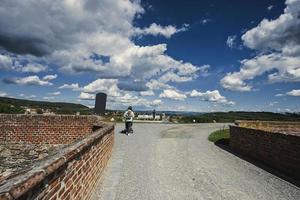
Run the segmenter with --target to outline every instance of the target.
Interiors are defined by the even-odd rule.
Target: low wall
[[[95,126],[102,126],[103,122],[101,122],[99,117],[95,116],[86,116],[64,115],[32,115],[0,114],[0,142],[17,142],[25,142],[35,144],[45,143],[48,144],[69,144],[81,139],[92,132]]]
[[[255,127],[255,122],[251,127],[248,122],[248,127],[241,127],[247,124],[237,123],[241,126],[230,126],[230,145],[233,150],[257,160],[263,163],[287,174],[296,179],[300,179],[300,133],[295,131],[290,132],[288,131],[282,131],[285,129],[282,127],[280,128],[281,132],[273,132],[269,130],[277,130],[266,122],[267,123],[261,123],[269,126],[263,126],[263,130],[252,128]],[[279,122],[277,125],[279,126]]]
[[[110,124],[102,124],[102,128],[88,135],[83,139],[62,149],[55,155],[45,160],[35,164],[31,169],[24,171],[20,174],[0,184],[0,200],[25,199],[40,199],[44,200],[65,199],[78,199],[82,200],[89,199],[92,191],[97,181],[101,176],[102,172],[104,169],[111,154],[114,138],[114,126]],[[77,119],[74,115],[73,119]]]
[[[244,127],[249,128],[262,130],[274,132],[286,133],[290,134],[299,135],[300,137],[300,122],[296,122],[278,121],[256,121],[240,120],[242,121],[238,121],[234,122],[240,127]]]

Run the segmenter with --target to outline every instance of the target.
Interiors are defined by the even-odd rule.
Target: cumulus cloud
[[[78,83],[74,83],[70,84],[64,84],[59,87],[59,89],[70,89],[74,91],[76,91],[80,89],[80,87]]]
[[[94,100],[95,98],[95,94],[85,93],[87,92],[81,92],[79,96],[80,99],[85,100]]]
[[[159,78],[159,81],[164,83],[171,82],[185,82],[193,80],[193,77],[191,76],[180,76],[177,74],[173,72],[168,72],[166,73]]]
[[[232,105],[236,104],[232,101],[228,101],[225,97],[220,94],[218,90],[209,91],[211,90],[209,90],[205,92],[200,92],[196,90],[193,90],[190,94],[191,97],[201,97],[203,100],[213,102],[220,103],[228,105]]]
[[[6,92],[0,91],[0,97],[7,97],[8,95]]]
[[[110,96],[114,97],[121,96],[121,92],[119,88],[118,87],[118,79],[98,79],[94,81],[83,87],[82,90],[84,93],[88,93],[95,94],[99,92],[103,92]]]
[[[299,54],[300,36],[300,20],[299,15],[300,5],[300,1],[296,0],[286,0],[286,8],[284,9],[284,13],[274,20],[270,20],[266,19],[262,20],[258,26],[246,32],[242,37],[244,44],[248,47],[252,49],[263,50],[275,50],[280,51],[287,55]]]
[[[155,23],[152,23],[150,26],[142,29],[140,28],[135,28],[134,33],[134,34],[139,35],[155,35],[153,36],[161,35],[167,38],[169,38],[176,33],[182,32],[187,30],[189,25],[188,24],[184,24],[181,28],[177,28],[174,26],[170,25],[166,26],[162,26]]]
[[[163,92],[158,96],[161,98],[167,98],[175,100],[179,100],[181,101],[187,98],[188,97],[184,94],[180,93],[180,92],[173,89],[165,89],[167,90],[163,90]]]
[[[9,52],[19,56],[15,59],[22,59],[26,61],[38,63],[45,63],[45,66],[58,66],[60,71],[67,73],[92,73],[101,78],[109,78],[134,80],[147,82],[155,76],[161,76],[168,72],[172,72],[179,76],[189,80],[195,78],[192,74],[198,71],[199,67],[187,62],[179,61],[171,57],[166,54],[167,44],[159,44],[151,46],[139,46],[134,43],[134,37],[147,34],[156,35],[161,35],[168,38],[174,34],[188,30],[188,25],[185,24],[180,28],[171,25],[163,26],[153,23],[149,27],[141,28],[134,26],[134,19],[145,12],[141,5],[140,1],[122,0],[101,0],[97,1],[91,0],[80,0],[44,1],[32,0],[28,2],[21,2],[14,0],[4,0],[1,4],[2,9],[0,13],[0,27],[7,27],[0,30],[0,46]],[[41,66],[33,68],[32,65],[30,70],[28,66],[23,70],[35,72],[44,70]],[[120,80],[119,85],[120,89],[134,90],[139,88],[130,88]],[[147,90],[145,87],[138,90]]]
[[[278,53],[272,53],[270,54],[257,56],[251,59],[246,59],[241,62],[241,68],[239,72],[228,73],[221,81],[221,85],[226,89],[237,91],[249,91],[253,88],[244,81],[250,80],[258,76],[268,72],[273,72],[267,76],[270,83],[277,82],[296,82],[300,81],[300,59],[297,57],[288,57]]]
[[[47,67],[42,65],[38,63],[29,63],[20,69],[22,70],[20,71],[25,72],[29,72],[36,73],[43,72],[47,70]]]
[[[268,73],[268,79],[270,83],[279,82],[300,82],[300,21],[299,15],[300,9],[300,0],[286,0],[286,7],[283,14],[280,15],[277,19],[271,20],[263,19],[259,25],[248,31],[241,37],[245,46],[258,51],[259,53],[256,57],[241,61],[241,66],[240,71],[228,73],[221,81],[221,85],[226,89],[240,91],[248,91],[252,90],[252,86],[247,84],[246,80],[251,80],[258,76]]]
[[[158,99],[154,100],[149,104],[152,106],[156,106],[154,107],[159,106],[163,103],[162,100]]]
[[[300,95],[300,89],[295,89],[293,90],[292,90],[286,93],[286,94],[290,96],[294,96],[299,97]]]
[[[45,81],[49,81],[57,78],[59,76],[56,74],[52,75],[47,75],[43,77],[44,82]]]
[[[120,90],[131,91],[145,91],[149,89],[146,87],[144,82],[142,81],[123,80],[119,80],[118,82],[118,86]]]
[[[54,85],[50,82],[48,82],[52,79],[44,79],[45,77],[42,79],[35,75],[36,76],[19,77],[7,78],[3,79],[3,82],[7,84],[25,85],[34,85],[45,86],[49,86]]]
[[[151,90],[147,90],[149,91],[141,91],[140,94],[142,96],[153,96],[156,94]]]
[[[146,83],[146,86],[151,90],[157,90],[166,89],[170,89],[175,88],[169,85],[170,84],[163,83],[157,80],[153,79],[150,80],[150,81]]]
[[[57,91],[58,92],[47,93],[52,96],[57,96],[61,94],[61,92]]]
[[[106,0],[96,1],[90,0],[86,1],[82,0],[76,1],[71,0],[53,1],[42,1],[34,0],[25,2],[21,2],[14,0],[5,0],[1,2],[2,9],[0,13],[0,27],[7,27],[0,30],[0,42],[1,46],[12,52],[20,54],[32,54],[38,56],[49,54],[56,50],[66,48],[72,46],[72,43],[79,43],[83,42],[85,36],[90,35],[101,30],[108,30],[112,32],[118,32],[128,36],[132,28],[132,21],[137,14],[144,12],[143,8],[136,1],[126,1],[120,0],[114,1]]]
[[[13,67],[13,61],[10,56],[5,55],[1,55],[0,53],[0,70],[11,70]]]

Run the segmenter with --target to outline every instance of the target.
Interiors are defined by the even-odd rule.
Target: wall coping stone
[[[242,129],[253,130],[263,132],[269,134],[273,134],[279,136],[289,136],[297,138],[300,138],[300,133],[290,132],[281,132],[271,131],[260,129],[250,127],[246,127],[235,125],[229,125],[229,127],[232,127]]]
[[[103,127],[88,135],[81,140],[63,148],[57,152],[57,154],[51,156],[46,160],[35,163],[31,168],[16,176],[5,181],[0,186],[0,199],[16,199],[18,198],[38,185],[47,177],[52,174],[61,167],[65,165],[81,155],[87,150],[95,143],[113,130],[115,124],[109,123],[103,123]],[[68,115],[74,117],[81,117],[83,116]],[[15,117],[17,115],[11,115]],[[43,114],[39,116],[44,116]],[[91,117],[90,115],[86,117]],[[59,115],[55,117],[59,117]]]

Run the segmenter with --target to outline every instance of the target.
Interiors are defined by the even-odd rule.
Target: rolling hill
[[[50,110],[55,113],[58,114],[76,114],[76,112],[80,112],[82,114],[92,114],[93,110],[81,104],[70,103],[60,102],[55,102],[37,101],[21,99],[10,98],[6,97],[0,97],[0,113],[6,113],[15,114],[20,113],[20,114],[25,112],[25,108],[33,108],[37,109]]]

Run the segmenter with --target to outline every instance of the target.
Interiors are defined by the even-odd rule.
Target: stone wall
[[[276,122],[272,128],[272,123],[268,122],[253,122],[253,124],[249,122],[244,122],[236,123],[240,126],[230,126],[230,145],[233,150],[257,160],[269,166],[287,174],[292,177],[300,180],[300,132],[297,132],[298,128],[297,129],[298,125],[293,123],[284,123],[280,127],[280,122]],[[277,132],[272,132],[275,130],[280,130]]]
[[[92,191],[96,183],[101,176],[102,172],[104,169],[111,154],[114,138],[114,126],[110,124],[102,124],[102,127],[91,134],[87,134],[80,129],[72,119],[84,126],[86,125],[75,116],[68,119],[70,120],[55,117],[50,119],[53,122],[57,122],[62,127],[64,127],[62,122],[60,122],[56,119],[62,119],[66,123],[71,123],[79,129],[79,136],[78,138],[76,132],[69,134],[74,136],[77,139],[84,135],[87,137],[62,149],[56,154],[45,160],[35,164],[32,168],[25,171],[15,177],[13,177],[0,184],[0,200],[23,199],[40,199],[45,200],[66,199],[78,199],[82,200],[89,199]],[[20,116],[21,119],[11,119],[7,121],[10,123],[18,121],[21,122],[25,121],[24,116]],[[36,120],[38,118],[32,117],[34,122],[27,121],[31,126],[35,123],[39,124]],[[49,128],[49,133],[54,134],[54,128]],[[43,120],[41,124],[45,124],[48,120]],[[62,138],[62,141],[69,141],[69,139]],[[29,137],[25,137],[28,141],[32,141]],[[87,132],[91,132],[91,129],[86,128]],[[59,140],[54,138],[53,142],[57,142]],[[2,118],[2,129],[3,127],[3,115]],[[46,133],[40,133],[44,135]]]
[[[39,143],[48,144],[69,144],[81,139],[92,132],[94,127],[98,126],[101,127],[103,123],[101,122],[99,117],[93,116],[86,116],[64,115],[17,115],[13,114],[9,115],[5,114],[0,114],[0,142],[14,142],[18,143],[21,142],[25,142],[35,144],[41,144]]]

